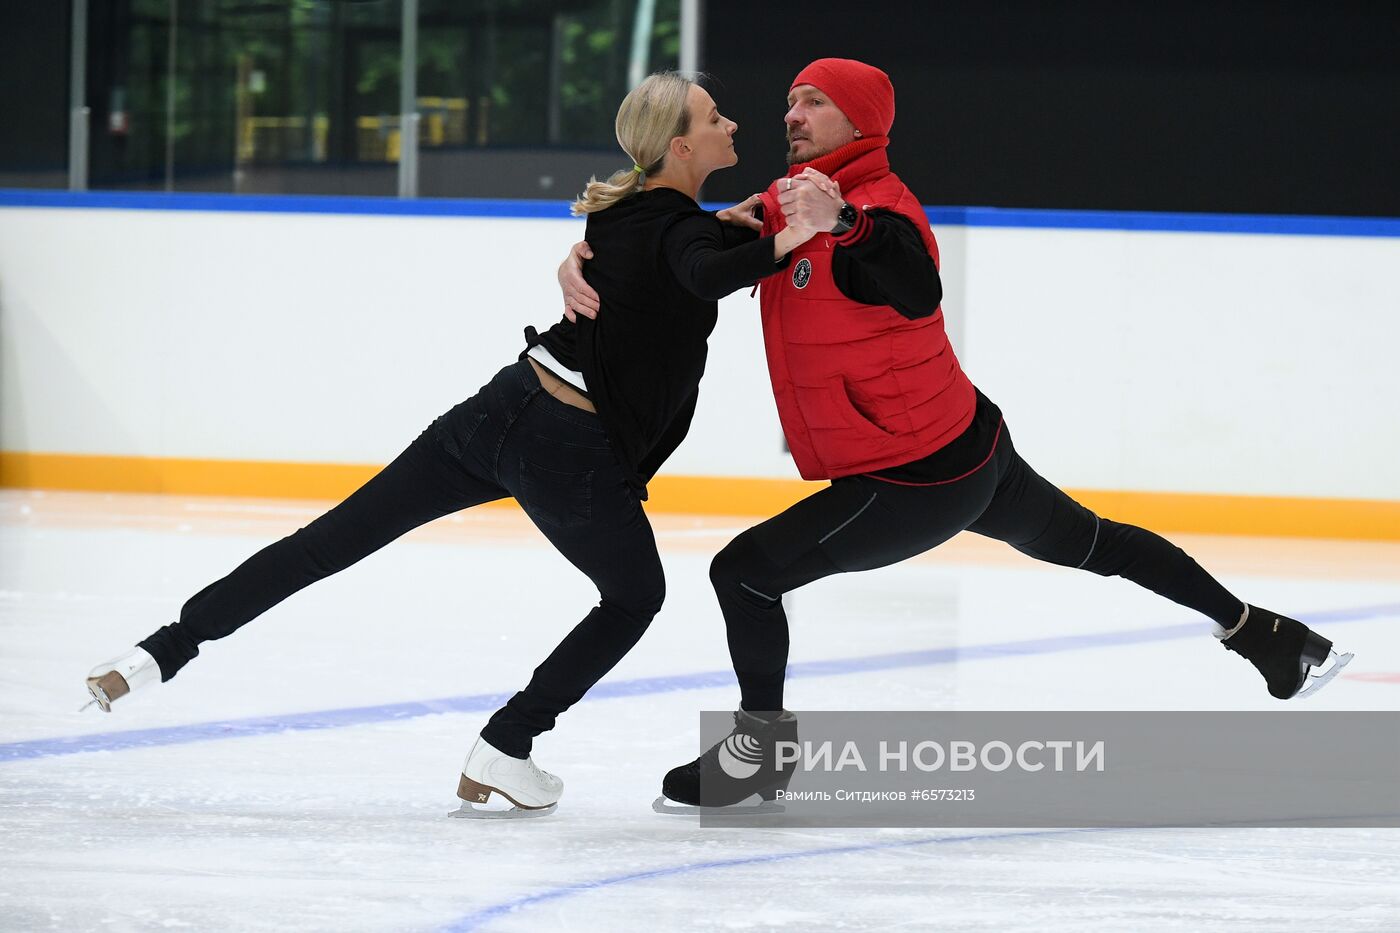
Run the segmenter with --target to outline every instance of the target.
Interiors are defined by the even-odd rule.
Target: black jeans
[[[558,715],[577,701],[634,646],[662,605],[666,587],[653,533],[635,490],[628,483],[597,416],[561,403],[542,389],[529,363],[522,361],[504,368],[478,393],[437,419],[397,458],[341,504],[293,534],[264,548],[230,573],[187,600],[178,622],[162,628],[140,644],[156,658],[165,681],[197,654],[200,643],[227,636],[305,586],[344,569],[421,524],[480,503],[512,496],[558,551],[597,585],[601,600],[536,669],[528,685],[495,714],[481,734],[495,747],[521,758],[530,752],[533,737],[552,728]]]
[[[827,575],[884,567],[929,550],[965,529],[1009,543],[1024,554],[1047,562],[1125,578],[1202,613],[1228,628],[1234,626],[1245,607],[1186,553],[1150,531],[1098,517],[1037,474],[1019,457],[1004,424],[994,454],[980,469],[955,481],[933,486],[903,486],[864,476],[844,478],[735,538],[712,561],[711,576],[725,620],[730,653],[741,688],[741,705],[749,711],[781,710],[790,636],[781,595]]]

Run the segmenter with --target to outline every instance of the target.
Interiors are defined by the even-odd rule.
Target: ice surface
[[[697,712],[736,704],[720,619],[705,575],[709,557],[746,523],[661,516],[655,521],[668,575],[668,603],[638,648],[536,748],[536,761],[567,781],[557,815],[512,823],[450,820],[458,767],[477,729],[596,598],[588,586],[515,511],[493,507],[434,524],[286,602],[229,639],[209,645],[178,679],[121,700],[113,714],[77,714],[85,671],[176,616],[182,600],[262,545],[312,519],[325,504],[0,491],[0,930],[904,930],[1042,931],[1400,930],[1400,832],[1385,830],[743,830],[708,828],[650,811],[663,772],[696,754]],[[1123,582],[1035,564],[1003,547],[963,536],[933,554],[888,570],[824,580],[792,598],[794,676],[787,692],[791,709],[1278,709],[1251,668],[1215,644],[1206,621]],[[1357,659],[1337,682],[1298,709],[1400,708],[1400,545],[1182,537],[1177,540],[1251,602],[1316,620]]]

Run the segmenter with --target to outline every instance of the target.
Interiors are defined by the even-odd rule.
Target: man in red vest
[[[851,59],[820,59],[800,71],[787,94],[788,173],[764,191],[719,217],[771,237],[789,224],[824,231],[790,252],[759,285],[766,356],[783,429],[802,478],[831,481],[827,487],[738,536],[717,555],[710,567],[742,696],[733,735],[695,761],[670,771],[663,783],[664,797],[683,804],[725,807],[757,793],[772,800],[792,773],[773,767],[773,745],[796,739],[796,719],[782,709],[789,636],[782,595],[831,574],[878,568],[924,552],[965,530],[996,538],[1039,560],[1130,580],[1210,617],[1224,646],[1251,661],[1279,700],[1321,688],[1351,657],[1343,654],[1321,675],[1310,674],[1333,655],[1331,643],[1296,620],[1242,602],[1178,548],[1148,530],[1099,517],[1040,476],[1017,454],[1000,409],[965,376],[945,335],[937,246],[919,201],[890,169],[886,151],[895,111],[892,85],[884,71]],[[566,260],[560,275],[568,309],[588,313],[597,308],[574,260]],[[749,778],[734,778],[720,764],[725,748],[760,765]]]

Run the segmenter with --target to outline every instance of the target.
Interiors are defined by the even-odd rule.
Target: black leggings
[[[618,662],[646,630],[664,600],[665,584],[654,536],[636,491],[629,485],[596,415],[563,404],[543,390],[528,363],[523,361],[504,368],[474,396],[439,418],[390,464],[345,501],[295,533],[268,546],[185,602],[178,622],[162,628],[140,644],[154,656],[166,681],[199,652],[200,643],[225,637],[306,586],[346,568],[421,524],[474,505],[512,495],[556,549],[597,586],[600,600],[535,671],[528,685],[493,716],[482,734],[494,747],[522,759],[530,752],[533,737],[553,727],[555,720]],[[495,582],[465,568],[460,602],[443,610],[461,617],[465,630],[485,634],[491,627],[512,627],[516,618],[477,618],[472,607],[472,591]],[[522,587],[520,616],[535,615],[529,591]]]
[[[993,455],[981,468],[964,477],[940,485],[908,486],[862,476],[842,478],[778,515],[740,534],[714,558],[710,573],[725,619],[730,653],[740,685],[744,710],[780,711],[789,645],[788,625],[781,598],[786,593],[831,574],[867,570],[890,565],[929,550],[965,529],[1000,540],[1039,560],[1109,576],[1121,576],[1178,603],[1197,610],[1228,629],[1236,624],[1244,606],[1186,553],[1150,531],[1098,517],[1037,474],[1018,455],[1004,424]]]

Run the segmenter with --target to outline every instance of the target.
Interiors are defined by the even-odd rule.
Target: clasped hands
[[[843,201],[838,183],[810,166],[797,175],[777,181],[778,201],[787,225],[778,235],[777,251],[785,254],[817,234],[830,231],[836,224]],[[578,317],[596,318],[599,308],[599,296],[583,277],[582,264],[594,255],[587,243],[582,241],[573,246],[558,270],[557,277],[564,299],[564,316],[574,323]],[[755,194],[736,205],[718,211],[715,216],[723,222],[757,231],[762,230],[763,222],[753,214],[759,203],[759,195]]]
[[[803,241],[818,233],[830,231],[836,224],[843,201],[838,183],[811,167],[795,176],[777,181],[778,201],[788,227],[804,234]],[[762,230],[762,221],[752,213],[759,203],[760,195],[755,194],[736,205],[716,212],[716,217],[723,222],[757,231]]]
[[[829,232],[836,226],[843,201],[838,183],[813,168],[808,167],[801,174],[778,181],[778,199],[788,228],[803,233],[802,242],[819,233]]]

